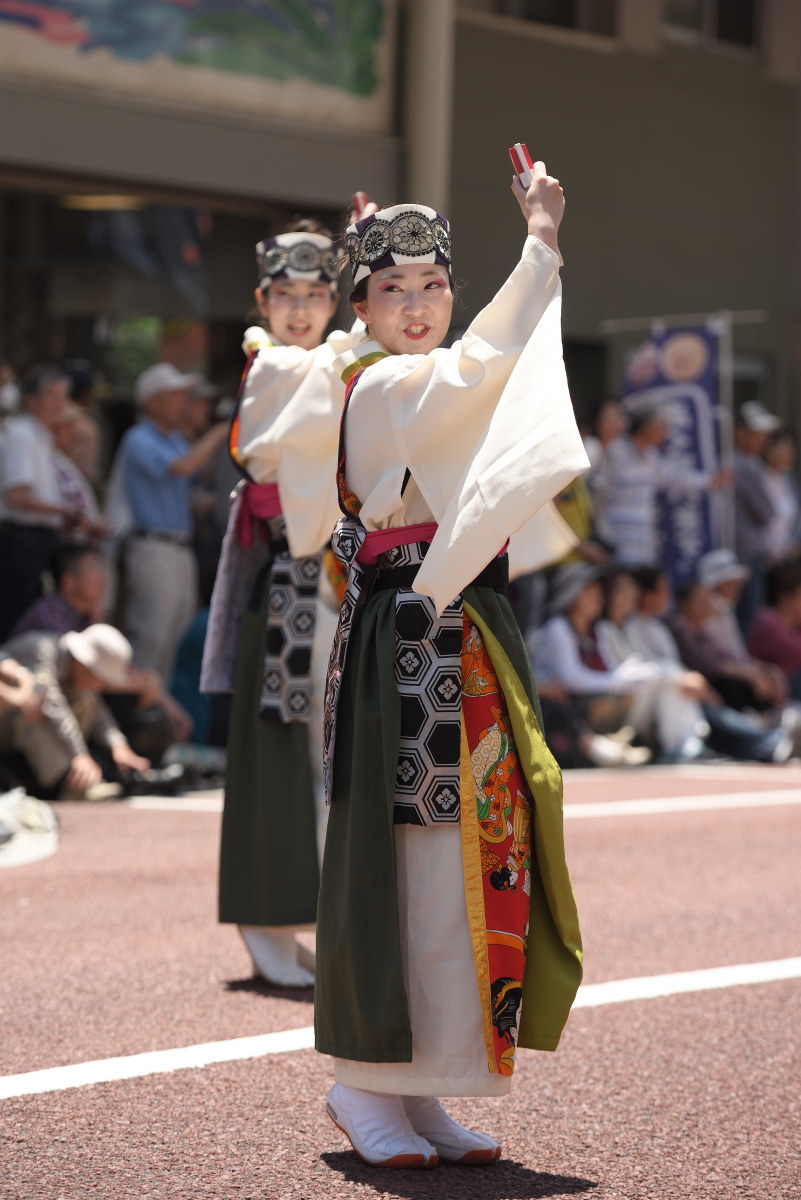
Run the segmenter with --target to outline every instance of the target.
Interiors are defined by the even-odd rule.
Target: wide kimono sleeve
[[[390,356],[368,368],[353,391],[351,420],[358,423],[359,413],[379,404],[389,407],[395,453],[411,474],[440,527],[414,584],[415,590],[433,598],[440,612],[487,564],[510,536],[534,520],[546,521],[545,541],[550,541],[555,523],[545,504],[588,465],[570,401],[561,347],[561,291],[558,256],[535,237],[528,237],[519,263],[498,293],[454,346],[422,355]],[[534,528],[527,531],[528,541],[536,543],[538,536]]]
[[[335,357],[352,345],[352,335],[336,331],[315,351],[276,345],[260,348],[245,381],[239,415],[238,457],[256,483],[274,482],[278,484],[291,554],[297,556],[317,553],[327,542],[339,514],[335,483],[337,450],[343,391],[339,375],[332,365]]]

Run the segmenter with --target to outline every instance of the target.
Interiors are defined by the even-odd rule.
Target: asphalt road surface
[[[63,804],[61,844],[52,857],[0,870],[0,1196],[5,1200],[167,1200],[337,1200],[341,1197],[470,1200],[525,1200],[536,1197],[585,1197],[589,1200],[785,1200],[801,1193],[801,767],[706,766],[571,774],[566,781],[568,851],[586,939],[586,983],[556,1054],[520,1053],[512,1094],[507,1100],[450,1100],[452,1114],[503,1141],[503,1159],[492,1167],[395,1172],[364,1166],[324,1113],[330,1064],[310,1048],[311,994],[271,989],[252,980],[248,958],[234,929],[215,924],[218,795],[97,805]]]

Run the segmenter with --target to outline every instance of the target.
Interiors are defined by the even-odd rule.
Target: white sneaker
[[[314,986],[315,978],[314,973],[298,962],[298,946],[293,929],[240,926],[240,932],[250,953],[256,973],[268,983],[280,987],[305,988]]]
[[[502,1147],[489,1136],[469,1130],[452,1119],[446,1112],[439,1101],[433,1097],[403,1096],[403,1103],[406,1114],[414,1130],[433,1145],[440,1159],[447,1162],[465,1164],[481,1164],[495,1162],[500,1156]]]
[[[397,1096],[351,1088],[336,1083],[328,1094],[327,1111],[336,1126],[345,1134],[358,1156],[367,1164],[395,1168],[427,1168],[436,1166],[438,1162],[437,1153],[433,1145],[415,1132],[406,1115],[402,1099]]]

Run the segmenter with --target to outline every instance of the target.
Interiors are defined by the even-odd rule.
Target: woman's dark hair
[[[635,569],[634,576],[642,592],[647,594],[655,592],[663,579],[665,573],[661,568],[650,566],[646,566]]]
[[[801,560],[792,560],[777,564],[768,571],[766,578],[766,600],[769,606],[775,606],[782,597],[794,594],[801,586]]]
[[[610,569],[601,579],[604,589],[604,600],[603,617],[609,620],[612,599],[616,584],[621,578],[628,577],[639,587],[639,583],[636,571],[633,567],[619,566]]]
[[[54,582],[56,589],[59,589],[64,575],[75,570],[87,555],[91,555],[97,558],[102,558],[98,547],[88,542],[64,544],[55,551],[48,564],[48,568]]]

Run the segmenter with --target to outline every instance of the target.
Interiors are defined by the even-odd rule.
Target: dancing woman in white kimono
[[[422,1168],[440,1161],[489,1162],[501,1153],[495,1140],[454,1123],[435,1096],[503,1096],[510,1088],[517,1046],[555,1050],[581,976],[581,943],[573,895],[564,859],[560,774],[542,738],[531,666],[505,596],[508,539],[547,545],[553,518],[548,501],[588,464],[570,405],[561,354],[558,231],[564,204],[561,187],[539,163],[531,186],[512,185],[529,231],[520,261],[498,294],[450,349],[439,348],[450,324],[452,296],[449,223],[428,207],[402,204],[370,215],[347,230],[354,274],[353,305],[371,339],[339,359],[347,389],[339,461],[340,520],[333,546],[350,570],[326,688],[326,780],[332,800],[318,914],[316,1046],[337,1061],[327,1110],[367,1163]]]

